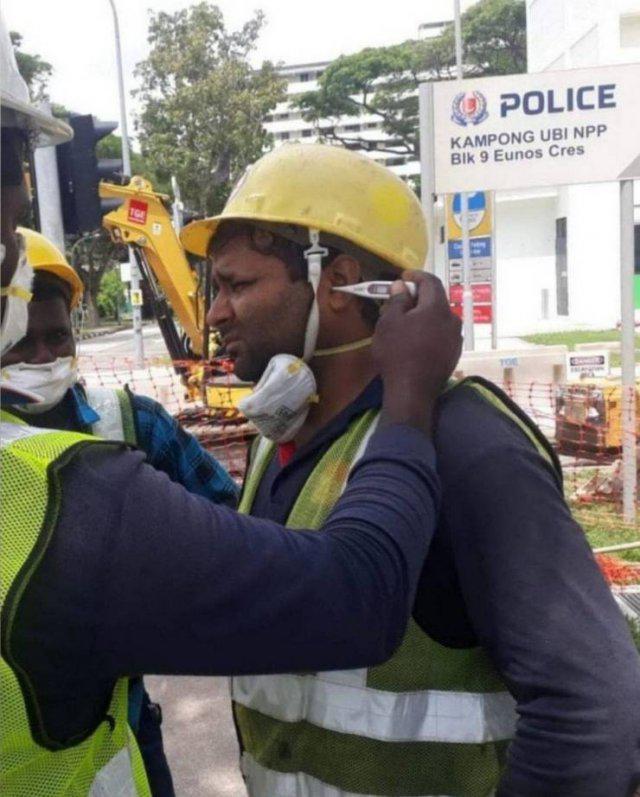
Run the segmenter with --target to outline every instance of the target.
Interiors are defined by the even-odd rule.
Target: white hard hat
[[[2,126],[17,127],[35,130],[39,134],[34,142],[34,146],[49,146],[65,142],[73,137],[73,132],[68,124],[37,108],[31,103],[27,86],[18,70],[14,50],[10,40],[9,31],[3,16],[0,13],[0,90],[2,110]]]

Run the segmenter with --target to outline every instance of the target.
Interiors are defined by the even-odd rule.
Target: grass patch
[[[568,346],[569,350],[573,350],[577,344],[589,343],[612,342],[620,342],[620,330],[614,329],[606,329],[604,330],[571,330],[559,332],[543,333],[522,336],[522,339],[528,342],[539,345],[564,345]],[[636,347],[640,347],[640,335],[635,335]]]
[[[596,473],[606,474],[607,470],[602,468],[585,468],[575,473],[565,472],[566,498],[574,517],[583,529],[592,548],[597,548],[640,541],[640,525],[626,525],[621,516],[621,507],[612,502],[604,502],[582,503],[575,500],[574,495],[576,490],[587,483]],[[640,562],[640,548],[630,550],[615,552],[611,555],[630,562]]]
[[[626,617],[628,623],[630,628],[632,638],[639,652],[640,652],[640,623],[636,620],[629,617]]]
[[[605,503],[588,505],[575,503],[571,505],[573,514],[576,520],[582,527],[592,548],[597,548],[640,541],[640,529],[636,526],[631,526],[624,523],[615,507]],[[629,562],[640,562],[640,547],[632,550],[612,552],[612,555]]]

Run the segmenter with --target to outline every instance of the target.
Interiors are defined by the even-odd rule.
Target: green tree
[[[350,148],[377,150],[419,158],[418,111],[418,85],[425,80],[442,80],[452,78],[455,73],[455,48],[453,24],[447,24],[438,37],[417,41],[409,41],[393,46],[366,49],[353,55],[343,56],[332,62],[319,79],[319,89],[299,95],[296,102],[305,119],[316,124],[323,139],[336,141]],[[524,0],[481,0],[462,15],[465,78],[526,72],[526,16]],[[372,117],[380,123],[385,136],[361,135],[338,128],[338,119],[345,116]]]
[[[70,262],[80,275],[85,285],[86,315],[86,325],[95,326],[99,321],[100,303],[99,296],[103,275],[108,271],[114,269],[127,258],[127,252],[125,247],[114,244],[105,230],[79,238],[73,245],[69,251]]]
[[[256,70],[249,65],[248,57],[254,48],[264,21],[264,15],[259,11],[237,31],[231,32],[226,28],[221,10],[210,2],[201,2],[172,14],[161,12],[151,14],[148,37],[151,48],[149,57],[138,65],[136,73],[142,82],[137,94],[143,106],[136,125],[143,155],[160,179],[166,181],[173,175],[177,176],[185,203],[200,212],[213,213],[222,207],[234,182],[249,164],[258,158],[272,142],[263,128],[263,119],[285,95],[284,81],[278,76],[272,64],[266,62]]]
[[[22,45],[23,37],[19,32],[11,31],[10,37],[16,57],[18,69],[27,84],[32,101],[37,101],[48,100],[47,87],[48,81],[52,74],[53,68],[51,64],[43,60],[39,55],[26,53],[20,49]]]
[[[97,296],[97,304],[98,310],[101,316],[107,318],[112,318],[119,322],[120,314],[125,302],[125,292],[123,284],[120,277],[119,269],[111,267],[101,275],[99,290]]]
[[[132,175],[140,175],[151,181],[155,190],[161,193],[171,193],[170,181],[158,177],[151,163],[141,153],[131,149],[130,154]],[[120,159],[122,155],[122,138],[112,133],[99,141],[96,148],[96,154],[98,158],[115,159]]]

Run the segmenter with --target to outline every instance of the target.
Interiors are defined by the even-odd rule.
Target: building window
[[[312,136],[313,131],[310,129],[306,129],[302,131],[302,137],[308,137]]]
[[[290,139],[291,134],[287,131],[280,133],[280,139],[282,140],[286,140]]]
[[[640,224],[636,224],[634,227],[634,270],[636,275],[640,275]]]
[[[360,124],[351,124],[349,125],[345,125],[343,128],[344,131],[351,132],[358,132],[362,129]]]

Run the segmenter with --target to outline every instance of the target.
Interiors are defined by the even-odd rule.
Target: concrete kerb
[[[80,342],[103,336],[122,331],[128,329],[130,325],[123,325],[103,327],[87,330],[79,334],[76,338],[77,342]]]
[[[566,356],[568,348],[565,344],[555,346],[542,346],[538,348],[474,352],[464,352],[455,375],[459,378],[466,376],[478,375],[500,384],[537,382],[549,384],[558,384],[566,379]]]

